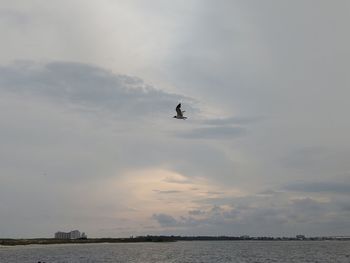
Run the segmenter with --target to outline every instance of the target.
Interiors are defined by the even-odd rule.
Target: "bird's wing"
[[[176,108],[176,111],[178,116],[182,116],[181,105],[181,103],[179,103]]]

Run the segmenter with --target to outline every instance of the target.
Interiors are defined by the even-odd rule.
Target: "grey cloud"
[[[241,127],[219,126],[215,127],[208,127],[196,128],[192,130],[183,132],[182,133],[178,133],[177,136],[189,139],[234,139],[236,138],[247,134],[247,130],[245,128]]]
[[[220,195],[224,194],[224,192],[214,191],[209,191],[205,192],[206,194],[211,195]]]
[[[192,182],[191,180],[186,178],[187,179],[181,179],[169,177],[165,178],[163,181],[168,183],[183,184],[191,184]]]
[[[304,105],[310,105],[309,97],[305,96],[298,96],[298,106],[292,99],[287,104],[285,99],[291,94],[284,84],[292,80],[302,85],[295,87],[295,83],[291,83],[293,92],[297,87],[301,93],[313,90],[310,86],[318,87],[325,86],[329,87],[333,81],[341,86],[349,80],[344,78],[343,64],[344,54],[348,54],[349,38],[346,32],[348,3],[341,1],[334,2],[323,1],[319,2],[316,10],[312,4],[301,1],[284,2],[268,1],[261,3],[254,1],[224,1],[219,4],[206,1],[198,11],[197,21],[191,29],[190,38],[180,46],[181,50],[172,57],[173,66],[175,77],[186,86],[196,86],[201,94],[205,93],[219,104],[225,101],[248,111],[252,109],[265,113],[269,108],[275,112],[284,107],[300,107],[300,99],[307,98]],[[221,91],[213,93],[213,87]],[[332,28],[339,28],[335,32]],[[340,74],[342,78],[335,78]]]
[[[341,196],[333,197],[332,200],[342,211],[346,212],[350,212],[350,195],[343,195]]]
[[[214,206],[206,211],[197,210],[189,211],[189,216],[181,216],[177,219],[171,216],[167,215],[163,218],[166,223],[160,224],[164,227],[175,227],[179,229],[185,229],[188,231],[191,229],[197,231],[203,231],[203,229],[212,230],[225,229],[226,232],[222,232],[224,235],[236,233],[244,234],[249,232],[248,225],[259,225],[259,227],[272,226],[275,224],[283,224],[288,222],[278,209],[274,208],[259,208],[242,211],[236,209],[226,210],[218,206]],[[153,218],[159,222],[158,218]],[[202,234],[209,234],[208,232]]]
[[[188,216],[184,215],[177,218],[172,217],[172,222],[171,226],[181,231],[188,231],[192,230],[196,233],[209,234],[209,233],[236,234],[246,234],[257,235],[257,233],[268,235],[279,235],[284,232],[287,235],[294,235],[296,230],[301,233],[308,230],[310,235],[323,235],[319,233],[327,233],[327,230],[321,231],[318,227],[324,227],[327,229],[333,229],[338,223],[338,232],[340,228],[344,230],[350,224],[343,221],[350,216],[348,207],[345,199],[324,202],[311,198],[299,198],[293,197],[291,200],[288,193],[279,192],[275,194],[273,193],[268,196],[257,195],[253,196],[240,197],[217,200],[217,204],[209,206],[212,202],[202,203],[203,207],[188,211]]]
[[[223,125],[241,125],[254,123],[259,121],[263,119],[263,117],[232,117],[228,118],[222,118],[210,119],[206,119],[202,121],[203,124],[212,125],[222,126]]]
[[[191,210],[187,212],[189,213],[187,214],[196,216],[199,215],[203,215],[206,213],[204,211],[200,210]]]
[[[237,211],[239,219],[251,223],[252,225],[259,224],[264,225],[283,224],[288,222],[288,216],[285,209],[284,208],[276,207],[265,207],[261,208],[251,208],[243,212],[239,210]]]
[[[0,91],[18,95],[27,100],[31,97],[41,99],[46,103],[52,103],[85,113],[95,113],[104,118],[116,118],[129,121],[131,125],[111,125],[110,129],[123,132],[123,140],[119,142],[118,148],[123,150],[124,154],[119,156],[117,165],[126,166],[141,167],[167,164],[169,168],[191,176],[215,174],[218,169],[222,170],[218,177],[224,178],[233,172],[234,163],[221,151],[207,145],[194,145],[178,141],[175,145],[167,139],[167,143],[158,143],[167,135],[165,129],[172,129],[172,133],[181,138],[192,138],[213,139],[218,138],[231,139],[245,134],[245,128],[220,126],[214,127],[203,127],[202,124],[194,123],[194,129],[190,130],[193,126],[184,123],[173,122],[174,107],[179,100],[189,102],[194,100],[187,97],[158,90],[146,84],[138,78],[113,73],[107,70],[87,64],[64,62],[55,62],[42,65],[28,61],[21,61],[9,66],[0,66]],[[130,126],[136,124],[135,120],[152,122],[160,116],[162,120],[168,121],[167,126],[159,125],[156,130],[152,127],[152,134],[146,134],[147,128],[142,129],[143,137],[139,137],[140,133],[133,128],[133,132],[138,135],[128,137],[131,131]],[[191,157],[191,161],[184,160],[178,157],[181,152],[185,152]],[[180,180],[168,178],[168,182],[179,183],[190,183],[189,180]],[[187,103],[186,109],[192,110],[195,115],[197,109],[191,107],[191,103]],[[8,131],[13,135],[17,132]],[[109,136],[113,136],[113,133],[108,132]],[[30,131],[26,131],[27,138]],[[106,159],[114,159],[110,157]]]
[[[147,114],[151,114],[155,116],[165,111],[168,113],[179,101],[185,100],[185,97],[180,95],[167,93],[147,85],[140,79],[123,75],[119,75],[97,67],[85,64],[65,62],[55,62],[44,65],[39,65],[29,62],[25,63],[20,63],[10,66],[0,66],[0,89],[4,91],[37,96],[44,96],[56,102],[67,103],[85,108],[91,108],[96,111],[101,110],[107,110],[120,117],[126,116],[132,114],[135,118]]]
[[[153,214],[152,219],[158,222],[161,226],[165,228],[180,229],[186,229],[195,227],[199,227],[204,224],[205,224],[206,220],[198,219],[196,219],[190,216],[181,216],[177,219],[170,215],[166,214]]]
[[[83,61],[140,76],[152,83],[164,83],[179,94],[174,94],[150,87],[138,78],[117,74],[90,65],[73,63],[51,63],[44,65],[23,62],[0,68],[0,80],[1,200],[14,200],[1,202],[14,210],[0,228],[26,233],[42,222],[47,224],[48,234],[53,231],[49,221],[34,216],[34,212],[44,216],[36,205],[41,195],[29,202],[28,192],[35,192],[42,181],[33,181],[33,175],[48,171],[47,181],[42,191],[57,190],[54,200],[44,207],[54,216],[55,202],[68,194],[59,191],[66,185],[71,186],[71,198],[61,205],[62,211],[67,211],[67,220],[56,223],[69,222],[69,215],[78,210],[68,201],[77,199],[75,190],[84,181],[93,179],[97,181],[109,175],[118,176],[123,169],[150,167],[159,167],[180,173],[190,178],[195,176],[208,177],[212,182],[258,193],[240,198],[229,197],[189,200],[198,210],[206,212],[202,216],[189,215],[173,218],[178,226],[186,224],[196,226],[194,234],[239,232],[248,233],[325,233],[335,230],[341,232],[349,229],[349,213],[346,189],[350,170],[348,137],[350,128],[348,119],[349,77],[349,2],[320,0],[316,4],[312,1],[207,1],[181,2],[174,5],[132,4],[125,9],[108,1],[92,3],[93,9],[73,9],[70,1],[49,2],[4,0],[0,6],[16,6],[16,10],[4,9],[0,11],[0,26],[3,48],[0,59],[5,63],[13,59],[64,60]],[[179,100],[192,100],[180,94],[187,94],[200,99],[206,108],[233,118],[203,120],[191,113],[197,109],[191,102],[186,107],[189,119],[183,122],[173,121],[174,107]],[[210,213],[210,208],[214,205],[227,208],[225,212]],[[130,14],[126,19],[114,16],[120,8]],[[23,224],[22,216],[32,211],[33,221]],[[153,18],[140,27],[138,22],[148,17]],[[96,113],[106,119],[90,118]],[[154,37],[145,40],[151,30]],[[73,6],[79,6],[81,1],[74,1]],[[263,116],[263,122],[253,116]],[[318,197],[329,202],[318,202]],[[157,118],[163,112],[166,118]],[[240,140],[225,141],[232,137]],[[287,218],[291,224],[282,223]],[[267,185],[271,191],[263,191]],[[17,219],[19,224],[10,225]],[[296,200],[302,195],[305,200]]]
[[[306,182],[292,183],[284,187],[285,190],[292,191],[300,192],[313,193],[321,193],[326,192],[342,194],[350,194],[350,183],[344,182],[320,182],[314,181],[316,182]]]
[[[258,193],[257,195],[268,196],[275,196],[279,194],[281,192],[279,192],[272,190],[265,190],[263,191]]]
[[[349,161],[350,153],[348,147],[337,147],[333,145],[328,147],[322,146],[301,147],[290,151],[284,157],[280,159],[280,163],[282,164],[284,169],[287,169],[293,172],[294,182],[289,182],[286,189],[298,191],[346,193],[347,192],[346,187],[350,184],[349,177],[350,165]]]
[[[15,27],[19,25],[21,26],[25,26],[31,21],[30,17],[26,14],[18,10],[12,9],[0,8],[0,21],[7,26],[9,26],[14,25]]]
[[[324,204],[329,204],[327,203],[323,203],[315,200],[311,198],[304,198],[300,199],[296,199],[292,201],[292,205],[298,210],[300,210],[303,212],[306,210],[310,211],[311,210],[322,210],[324,206]]]
[[[210,212],[213,213],[217,214],[223,212],[221,211],[225,211],[219,206],[215,205],[211,208]]]
[[[189,139],[232,139],[238,137],[243,136],[247,134],[247,128],[243,125],[247,125],[256,122],[262,118],[256,117],[249,118],[239,117],[233,117],[231,118],[226,118],[208,119],[200,120],[198,121],[199,127],[190,130],[179,132],[178,131],[177,136]]]
[[[311,147],[305,147],[298,149],[295,150],[291,152],[283,159],[282,160],[283,163],[290,167],[299,168],[303,168],[312,167],[318,164],[321,165],[324,160],[331,155],[329,150],[327,148],[320,146],[313,146]]]
[[[161,226],[166,227],[170,227],[177,226],[178,224],[177,220],[173,217],[169,215],[161,213],[159,214],[154,214],[152,215],[152,219],[156,220]]]
[[[91,196],[89,200],[96,201],[96,205],[86,204],[84,211],[75,209],[81,205],[77,197],[85,187],[112,177],[117,177],[130,169],[149,167],[159,167],[173,171],[180,171],[190,179],[181,180],[169,177],[165,181],[177,184],[191,184],[191,176],[210,176],[221,166],[221,177],[228,173],[225,168],[231,169],[231,162],[223,152],[206,144],[195,145],[187,141],[176,139],[164,131],[169,125],[162,125],[155,117],[165,111],[167,124],[179,126],[171,117],[178,99],[183,96],[156,90],[143,83],[140,79],[112,73],[100,68],[78,63],[51,63],[43,65],[23,61],[14,65],[0,67],[0,100],[1,110],[0,116],[1,120],[0,139],[2,147],[0,152],[1,182],[1,199],[6,201],[4,211],[8,212],[4,221],[12,235],[19,236],[22,232],[27,236],[35,234],[35,230],[26,230],[21,223],[23,213],[31,215],[25,224],[33,226],[44,221],[47,227],[40,234],[47,237],[60,223],[64,224],[75,218],[92,218],[95,214],[100,212],[99,205],[116,202],[111,200],[100,201],[96,196]],[[175,224],[171,218],[158,214],[153,217],[165,224]],[[97,116],[107,116],[100,120],[86,115],[85,110],[95,113],[102,113]],[[112,209],[105,209],[101,217],[110,217]],[[119,197],[114,207],[118,212],[122,209],[118,204],[124,200]],[[95,225],[86,219],[85,223],[92,232]],[[38,201],[43,195],[51,197],[44,202]],[[53,221],[45,220],[46,216],[57,218]],[[185,151],[188,158],[178,158]],[[37,191],[38,185],[42,185],[45,189]],[[218,160],[214,165],[206,160]],[[78,200],[78,204],[74,204],[68,200]],[[57,215],[62,209],[66,212]],[[165,191],[160,194],[171,194]],[[109,118],[113,119],[109,125]],[[43,205],[37,207],[38,202]]]
[[[317,223],[334,221],[334,218],[329,218],[329,214],[339,213],[340,211],[338,207],[334,203],[328,202],[322,202],[315,200],[311,198],[304,198],[300,199],[293,200],[291,206],[290,204],[290,209],[287,214],[291,221],[299,222],[303,224]]]
[[[239,106],[240,109],[246,109],[248,104],[255,109],[255,105],[261,104],[261,97],[269,96],[269,90],[262,88],[266,86],[266,79],[263,78],[264,70],[262,64],[263,59],[260,57],[263,52],[258,36],[242,23],[239,12],[239,4],[232,2],[211,3],[210,1],[205,1],[199,10],[195,21],[190,29],[191,33],[188,38],[179,48],[178,52],[172,56],[170,62],[172,74],[177,82],[184,86],[190,86],[200,94],[204,94],[207,100],[220,104]]]
[[[172,226],[176,231],[184,233],[200,233],[204,235],[212,234],[237,235],[243,234],[256,235],[295,235],[295,230],[299,233],[308,233],[308,235],[327,235],[332,228],[339,233],[346,230],[349,226],[349,222],[345,222],[349,216],[349,211],[344,206],[344,202],[339,202],[339,204],[332,202],[320,202],[310,198],[296,199],[291,202],[287,200],[277,206],[261,200],[261,202],[255,197],[255,202],[249,201],[246,206],[236,206],[231,209],[223,209],[219,206],[214,206],[205,210],[194,210],[187,216],[181,216],[177,218],[172,217],[174,220]]]
[[[220,179],[230,184],[234,179],[234,175],[235,165],[225,153],[214,147],[211,147],[205,143],[196,144],[188,140],[181,140],[171,137],[164,140],[160,138],[156,138],[149,136],[147,140],[133,136],[133,143],[128,143],[125,147],[123,142],[119,142],[124,149],[124,154],[120,156],[118,160],[123,164],[129,165],[133,167],[152,167],[160,165],[174,171],[178,172],[186,177],[182,178],[170,177],[164,178],[164,182],[175,184],[189,184],[193,183],[192,178],[197,176],[210,178],[215,174],[216,179]],[[216,172],[220,169],[220,173]]]
[[[194,201],[199,205],[209,205],[218,206],[224,204],[232,204],[233,200],[232,198],[228,197],[211,197],[207,198],[201,198]]]
[[[161,194],[174,194],[181,193],[181,191],[175,190],[152,190],[155,192]]]

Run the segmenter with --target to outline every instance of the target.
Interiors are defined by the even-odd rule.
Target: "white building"
[[[68,232],[62,232],[60,231],[55,233],[55,239],[78,239],[84,237],[82,238],[86,238],[85,232],[83,236],[80,232],[81,231],[75,230],[72,231]]]
[[[58,239],[70,239],[70,233],[62,232],[58,231],[60,232],[56,232],[55,234],[55,238]]]
[[[80,231],[76,230],[74,230],[70,232],[70,239],[78,239],[82,236],[81,235]]]

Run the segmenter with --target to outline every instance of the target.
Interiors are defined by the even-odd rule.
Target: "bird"
[[[188,118],[184,116],[183,117],[183,113],[186,111],[182,111],[181,108],[181,103],[179,103],[176,108],[176,113],[178,114],[173,117],[174,118],[178,119],[182,119],[184,120]]]

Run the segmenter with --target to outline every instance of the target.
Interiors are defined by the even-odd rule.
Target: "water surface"
[[[284,263],[294,262],[297,263],[309,262],[318,263],[350,263],[350,241],[181,241],[183,242],[160,243],[124,243],[102,244],[74,244],[52,245],[37,245],[6,247],[0,247],[0,263],[8,263],[17,262],[24,263],[36,263],[39,261],[49,263],[67,263],[84,262],[95,263],[99,262],[110,263],[123,263],[127,262],[134,263],[188,263],[192,262],[197,263],[224,263],[228,262],[241,263],[279,262]]]

